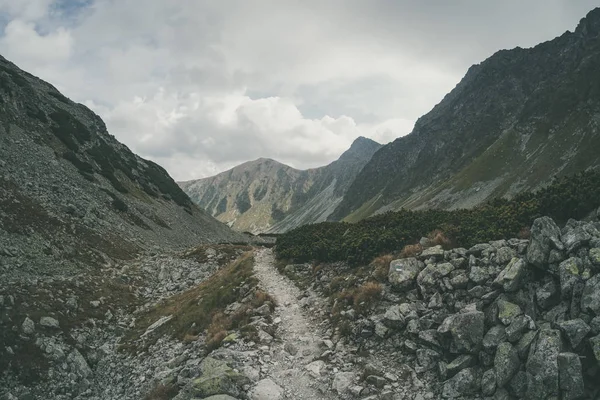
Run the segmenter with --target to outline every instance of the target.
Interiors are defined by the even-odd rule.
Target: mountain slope
[[[596,9],[580,22],[576,30],[530,49],[516,49],[498,52],[480,64],[471,67],[461,82],[429,113],[418,120],[412,133],[383,147],[362,170],[350,187],[343,201],[329,219],[354,221],[376,213],[403,208],[441,208],[448,209],[474,206],[492,197],[511,196],[521,191],[538,188],[548,183],[556,175],[564,175],[599,166],[600,133],[598,127],[600,119],[600,9]]]
[[[49,84],[19,69],[0,56],[0,227],[0,273],[62,274],[86,266],[102,265],[111,259],[128,259],[147,249],[173,249],[204,242],[239,241],[244,239],[194,205],[162,167],[137,156],[108,133],[102,120],[85,106],[70,101]]]
[[[351,147],[339,159],[324,167],[300,171],[270,159],[260,159],[242,164],[230,170],[212,177],[180,183],[184,191],[199,205],[221,221],[227,223],[238,231],[263,232],[280,232],[308,223],[324,221],[340,202],[348,186],[362,168],[380,147],[378,143],[362,137],[355,140]]]

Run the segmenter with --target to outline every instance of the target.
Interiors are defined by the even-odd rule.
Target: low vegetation
[[[429,239],[446,247],[453,245],[464,247],[493,240],[527,235],[526,229],[538,216],[547,215],[559,223],[564,223],[570,218],[581,219],[600,206],[600,172],[591,171],[557,179],[549,186],[536,192],[522,193],[511,200],[496,199],[475,208],[448,211],[436,210],[415,211],[405,210],[383,214],[353,224],[330,222],[304,226],[279,236],[276,249],[278,258],[300,262],[314,261],[325,262],[346,261],[355,265],[368,262],[378,256],[404,249],[405,257],[420,251],[415,243],[429,232],[438,232]]]

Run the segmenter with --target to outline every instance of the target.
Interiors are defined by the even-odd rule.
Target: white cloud
[[[110,132],[133,150],[162,164],[178,180],[213,174],[241,162],[260,157],[270,157],[300,168],[319,166],[336,159],[359,134],[385,143],[409,132],[417,118],[431,109],[460,79],[471,64],[479,62],[500,48],[531,45],[573,28],[579,18],[594,6],[594,1],[538,0],[525,3],[515,0],[498,3],[458,0],[450,5],[443,2],[333,0],[314,2],[268,0],[257,2],[238,0],[209,1],[119,0],[0,0],[0,15],[7,21],[0,39],[0,52],[23,68],[51,82],[72,99],[85,103],[105,119]]]

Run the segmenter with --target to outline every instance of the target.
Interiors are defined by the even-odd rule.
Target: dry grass
[[[427,235],[428,240],[429,238],[429,243],[431,247],[438,245],[441,245],[443,249],[448,250],[454,247],[452,241],[440,230],[434,230]]]
[[[346,289],[339,293],[336,297],[341,306],[351,304],[357,313],[364,314],[374,306],[381,298],[383,287],[379,282],[368,282],[358,287],[350,289]]]
[[[371,262],[370,266],[373,270],[372,275],[377,281],[382,282],[386,282],[389,270],[389,266],[392,260],[396,258],[393,254],[387,254],[376,258]]]
[[[414,257],[421,253],[423,251],[423,247],[419,244],[414,244],[412,245],[406,245],[402,250],[400,253],[400,258],[407,258]]]

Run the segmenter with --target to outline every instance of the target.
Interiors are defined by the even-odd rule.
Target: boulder
[[[578,355],[573,353],[560,353],[558,357],[559,379],[562,399],[567,400],[573,400],[582,398],[584,394],[584,384],[581,361]]]
[[[557,325],[563,334],[568,340],[572,348],[577,348],[582,341],[587,335],[591,329],[589,325],[579,318],[579,319],[570,320],[566,321],[559,321]]]
[[[600,248],[593,248],[589,250],[589,258],[591,262],[596,268],[596,269],[600,269]]]
[[[595,336],[589,339],[589,343],[593,354],[595,358],[598,365],[599,367],[600,365],[600,335]]]
[[[550,278],[541,286],[537,288],[535,294],[536,294],[537,304],[543,309],[549,309],[556,305],[560,300],[560,292],[557,284]]]
[[[567,224],[562,235],[562,241],[566,248],[568,253],[574,252],[582,246],[588,243],[592,237],[587,231],[586,227],[586,223],[570,220]]]
[[[21,327],[24,334],[29,335],[33,334],[35,331],[35,323],[28,317],[26,317]]]
[[[92,371],[85,359],[77,349],[74,349],[68,356],[67,360],[70,366],[72,372],[81,377],[86,378],[92,375]]]
[[[406,324],[405,323],[405,319],[402,313],[399,305],[393,305],[387,309],[383,317],[383,323],[387,326],[391,328],[399,329],[403,328]]]
[[[440,354],[430,349],[418,349],[416,352],[417,361],[417,365],[416,372],[424,372],[435,368],[437,362],[440,358]]]
[[[481,391],[484,396],[492,396],[496,389],[496,377],[494,369],[491,369],[484,372],[482,376],[481,383]]]
[[[352,385],[355,377],[355,374],[352,372],[339,372],[335,374],[333,381],[332,387],[339,395],[343,395],[347,393]]]
[[[482,342],[484,349],[489,350],[497,349],[496,348],[499,344],[505,341],[507,336],[505,327],[500,325],[496,325],[491,328],[485,335]]]
[[[509,263],[497,277],[494,281],[494,285],[501,287],[507,292],[513,292],[518,290],[522,285],[527,272],[526,265],[525,261],[519,258],[513,258]]]
[[[527,258],[528,262],[538,267],[542,267],[547,263],[551,248],[562,250],[563,246],[561,240],[561,232],[559,228],[551,218],[547,217],[536,218],[532,226],[530,242],[527,252]]]
[[[562,345],[559,330],[545,329],[540,331],[538,338],[532,345],[526,365],[527,381],[527,387],[526,398],[533,400],[544,400],[551,396],[557,396],[559,375],[558,370],[558,356],[562,350]]]
[[[480,386],[480,381],[477,372],[472,368],[468,368],[459,372],[453,377],[446,381],[443,387],[442,394],[442,398],[455,398],[476,393]]]
[[[250,379],[240,373],[235,371],[231,368],[223,361],[215,359],[211,357],[206,357],[200,364],[201,376],[192,381],[191,390],[192,394],[201,398],[220,394],[224,394],[236,397],[240,396],[244,385],[250,384]]]
[[[577,282],[581,280],[581,272],[583,272],[583,264],[581,259],[574,257],[572,257],[564,261],[559,264],[559,273],[561,289],[561,295],[563,299],[570,299],[573,289]]]
[[[251,396],[251,400],[279,400],[283,398],[284,391],[280,386],[270,379],[264,379],[260,380],[252,391]]]
[[[600,316],[600,274],[598,274],[586,281],[583,292],[581,300],[581,309],[585,312],[589,311],[593,312],[596,316]]]
[[[424,267],[423,263],[415,258],[407,258],[405,259],[393,260],[390,264],[388,275],[388,279],[392,287],[397,290],[402,291],[408,290],[412,288],[418,275]]]
[[[466,368],[474,366],[477,363],[477,359],[472,355],[460,355],[447,365],[446,368],[449,377],[453,376],[460,371]]]
[[[59,329],[60,328],[59,321],[54,318],[50,317],[42,317],[40,320],[39,324],[42,326],[49,328],[55,329]]]
[[[452,343],[450,351],[454,353],[472,353],[478,351],[482,343],[484,334],[484,313],[479,311],[469,311],[462,313],[454,314],[445,319],[438,329],[439,333],[445,334],[449,333],[452,337]]]
[[[423,251],[420,256],[422,259],[433,258],[439,261],[443,259],[444,257],[444,251],[441,245],[438,245],[431,247],[424,250]]]
[[[524,314],[519,306],[515,304],[502,299],[500,299],[497,304],[498,306],[498,319],[505,325],[510,325],[514,319],[518,316]]]
[[[421,293],[425,295],[429,289],[435,286],[441,282],[441,278],[448,276],[455,268],[453,264],[449,263],[442,263],[436,265],[432,264],[427,266],[418,274],[417,279],[417,283],[421,291]]]
[[[508,342],[503,342],[498,346],[494,360],[494,368],[498,387],[503,387],[511,380],[515,373],[519,370],[520,364],[517,350]]]

